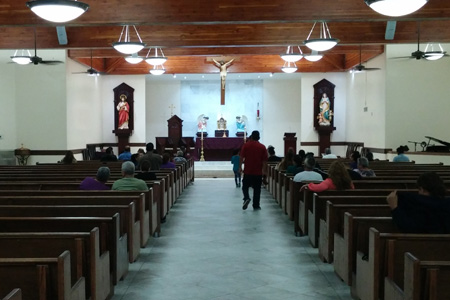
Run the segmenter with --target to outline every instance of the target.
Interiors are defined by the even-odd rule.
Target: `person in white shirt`
[[[315,164],[315,160],[312,156],[307,156],[304,162],[304,167],[305,171],[299,173],[294,176],[293,181],[298,182],[311,181],[315,181],[319,182],[323,181],[322,175],[317,172],[313,171]]]
[[[325,156],[324,154],[322,158],[325,159],[337,159],[337,156],[334,154],[332,154],[330,148],[326,148],[325,151]]]

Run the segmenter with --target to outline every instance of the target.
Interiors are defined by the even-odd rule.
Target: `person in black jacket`
[[[417,184],[419,189],[418,194],[394,191],[387,196],[387,201],[392,210],[392,217],[394,222],[402,232],[411,233],[423,233],[446,234],[450,233],[450,199],[445,197],[446,193],[446,188],[442,180],[439,175],[433,172],[426,172],[419,177]]]

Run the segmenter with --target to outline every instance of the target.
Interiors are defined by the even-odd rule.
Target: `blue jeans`
[[[241,182],[241,173],[239,171],[235,171],[233,170],[235,177],[235,181],[236,185],[240,184]]]

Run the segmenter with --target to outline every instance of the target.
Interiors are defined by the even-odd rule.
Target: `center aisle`
[[[131,265],[128,276],[116,286],[114,300],[168,299],[173,300],[245,300],[250,299],[291,300],[306,299],[310,300],[351,299],[349,289],[334,273],[332,265],[323,263],[318,259],[317,250],[310,246],[307,237],[298,237],[294,235],[293,224],[277,205],[271,195],[263,188],[261,196],[261,204],[262,210],[254,211],[250,203],[248,210],[242,210],[242,190],[235,187],[234,179],[196,179],[193,185],[188,186],[169,213],[166,223],[162,224],[161,237],[151,239],[146,248],[141,250],[140,258]]]

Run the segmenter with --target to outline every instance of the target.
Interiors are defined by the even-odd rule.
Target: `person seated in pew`
[[[130,160],[134,163],[136,167],[138,167],[140,160],[145,154],[145,151],[141,148],[139,148],[137,152],[131,155],[131,159]]]
[[[286,171],[289,166],[294,166],[295,164],[293,158],[294,160],[294,154],[295,154],[292,148],[289,148],[287,153],[286,155],[277,166],[276,169],[280,171]]]
[[[60,163],[65,164],[73,164],[77,162],[77,160],[76,160],[72,151],[67,151],[65,156],[64,157],[60,162]]]
[[[404,153],[405,152],[409,150],[409,147],[405,145],[406,146],[399,146],[396,150],[398,155],[393,158],[393,162],[410,162],[409,156],[408,158]]]
[[[310,183],[301,187],[300,191],[303,191],[304,189],[308,189],[314,192],[321,192],[327,190],[339,190],[354,189],[354,186],[345,166],[342,162],[338,161],[334,161],[330,166],[328,172],[328,178],[320,183]]]
[[[299,155],[294,155],[293,162],[294,160],[294,165],[288,166],[286,170],[286,174],[296,175],[297,174],[304,171],[305,170],[303,167],[303,161],[301,156]]]
[[[160,167],[162,169],[175,169],[176,167],[176,165],[172,162],[170,161],[170,157],[171,158],[169,153],[164,153],[162,159],[162,163]]]
[[[324,159],[337,159],[337,156],[336,155],[331,153],[331,149],[329,148],[325,148],[324,153],[325,154],[321,157]]]
[[[374,161],[374,154],[369,150],[368,149],[365,155],[365,156],[368,160],[370,163],[370,161]]]
[[[269,145],[267,149],[268,151],[268,162],[281,162],[282,159],[280,157],[276,156],[274,147],[271,145]]]
[[[97,173],[96,178],[91,177],[87,177],[81,182],[80,186],[80,190],[110,190],[110,187],[105,184],[108,180],[110,176],[110,169],[107,167],[102,166],[98,169]]]
[[[184,162],[188,161],[184,158],[184,152],[182,150],[178,150],[177,153],[176,157],[174,157],[174,162]]]
[[[353,170],[358,168],[358,160],[361,156],[359,151],[353,151],[353,154],[352,152],[350,159],[351,157],[352,161],[350,164],[350,168]]]
[[[117,161],[117,159],[116,155],[114,155],[113,149],[112,147],[108,147],[105,152],[106,154],[101,157],[100,161],[103,162],[113,161]]]
[[[152,143],[147,143],[146,148],[146,153],[140,160],[140,162],[143,162],[144,160],[149,161],[151,166],[151,170],[159,170],[161,166],[162,162],[162,158],[159,154],[154,152],[154,144]]]
[[[127,145],[124,147],[124,151],[118,156],[118,160],[123,161],[127,161],[131,160],[131,150],[129,145]]]
[[[140,171],[142,172],[137,172],[135,175],[136,178],[143,180],[156,180],[157,178],[155,173],[153,172],[149,172],[151,167],[150,162],[148,161],[143,161],[140,165]]]
[[[123,178],[117,180],[113,183],[112,190],[136,190],[141,191],[148,190],[148,188],[147,184],[142,180],[134,177],[135,170],[135,166],[131,161],[127,161],[122,164],[121,169]]]
[[[363,177],[374,177],[376,176],[374,171],[373,170],[369,168],[369,163],[368,159],[364,157],[361,157],[357,159],[357,168],[353,170],[358,173]]]
[[[395,190],[388,195],[387,201],[392,211],[392,218],[396,225],[405,233],[423,233],[446,234],[450,234],[450,199],[445,197],[446,193],[446,188],[442,180],[439,175],[433,172],[425,172],[417,179],[418,190],[417,194],[413,193],[399,192]]]
[[[322,175],[320,173],[313,171],[315,164],[315,160],[313,157],[309,156],[305,159],[304,164],[304,171],[300,172],[294,176],[293,181],[297,182],[312,181],[316,181],[320,182],[323,181]]]

